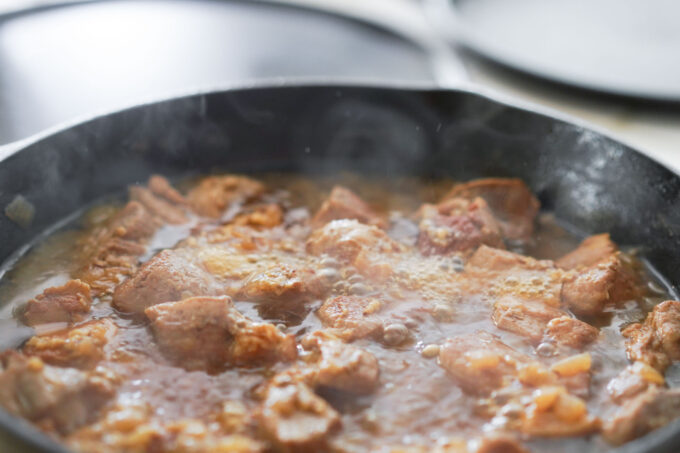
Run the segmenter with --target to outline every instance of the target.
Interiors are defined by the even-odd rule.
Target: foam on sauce
[[[496,328],[491,320],[484,296],[462,294],[453,299],[454,314],[451,322],[439,322],[431,316],[415,316],[419,321],[411,326],[413,340],[396,347],[389,347],[370,339],[357,339],[353,344],[372,353],[380,363],[380,387],[373,394],[357,397],[326,390],[320,392],[341,414],[343,427],[332,443],[340,451],[361,451],[387,445],[435,445],[442,439],[453,437],[474,438],[489,421],[478,416],[476,399],[466,395],[434,360],[422,357],[423,348],[459,334],[486,330],[499,336],[503,342],[523,353],[535,355],[534,349],[522,337]],[[148,403],[153,409],[152,419],[163,421],[191,418],[208,419],[228,400],[239,400],[249,409],[258,405],[252,391],[266,379],[287,367],[283,364],[259,368],[231,368],[216,374],[185,370],[170,363],[158,349],[146,321],[120,313],[110,307],[108,299],[93,303],[92,318],[110,317],[120,327],[112,345],[119,359],[127,354],[131,357],[147,356],[146,362],[118,360],[103,364],[126,377],[116,393],[119,404]],[[279,174],[259,176],[273,190],[270,198],[286,207],[300,207],[300,216],[313,214],[334,184],[341,183],[358,193],[371,205],[382,207],[386,216],[392,220],[389,235],[407,245],[419,231],[409,216],[422,202],[435,202],[450,186],[450,181],[392,180],[371,180],[352,175],[321,180]],[[0,287],[0,320],[12,329],[15,325],[13,314],[19,306],[48,287],[62,284],[69,279],[78,259],[77,240],[107,219],[121,204],[111,203],[92,208],[75,222],[35,246],[5,274]],[[598,324],[604,335],[590,348],[595,370],[587,406],[594,415],[605,417],[613,410],[604,387],[627,364],[620,329],[629,323],[642,320],[651,307],[672,296],[633,255],[627,255],[644,277],[647,288],[644,298],[609,308]],[[237,300],[235,307],[252,320],[285,325],[285,331],[299,336],[323,327],[314,313],[322,301],[311,302],[299,310],[280,311],[261,303]],[[540,259],[555,259],[574,249],[581,240],[559,226],[553,215],[544,213],[539,216],[533,241],[525,247],[513,250]],[[454,270],[458,264],[448,258],[434,257],[428,261],[407,259],[395,265],[396,274],[412,280],[432,280],[438,285],[434,274]],[[575,453],[606,450],[610,447],[596,436],[592,438],[532,441],[528,443],[532,451]],[[142,260],[147,260],[160,250],[171,247],[190,235],[196,223],[163,227],[153,237]],[[422,311],[422,301],[429,297],[427,291],[400,300],[396,308],[407,321]],[[430,295],[432,299],[441,298],[441,290],[438,286]]]

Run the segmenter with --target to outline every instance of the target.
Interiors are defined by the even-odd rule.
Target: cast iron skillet
[[[0,263],[14,257],[19,250],[56,221],[107,194],[119,191],[130,183],[146,180],[152,172],[173,176],[222,170],[234,172],[280,170],[313,174],[346,170],[378,175],[424,175],[468,179],[486,176],[512,176],[524,179],[539,196],[545,210],[553,210],[561,221],[583,234],[609,231],[616,242],[642,245],[644,255],[676,289],[680,282],[680,177],[642,154],[595,131],[541,114],[517,108],[469,91],[309,85],[268,87],[208,92],[141,106],[103,116],[61,130],[23,147],[0,161],[0,207],[7,206],[19,193],[35,206],[35,219],[29,228],[22,228],[0,214]],[[676,423],[624,447],[620,452],[677,452],[680,441],[680,423]],[[0,427],[39,451],[66,452],[26,423],[0,411]]]

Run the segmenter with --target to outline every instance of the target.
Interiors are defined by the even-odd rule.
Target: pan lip
[[[388,81],[372,78],[338,78],[313,77],[279,78],[275,77],[250,81],[230,82],[195,86],[171,91],[141,99],[137,102],[127,103],[77,116],[70,120],[62,122],[26,137],[0,146],[0,164],[9,157],[46,139],[93,120],[139,108],[148,107],[166,102],[216,94],[275,89],[299,89],[310,88],[347,89],[364,89],[382,91],[424,93],[460,93],[475,96],[508,107],[539,115],[592,132],[618,143],[654,162],[675,175],[680,177],[680,163],[676,164],[662,160],[637,145],[631,143],[611,130],[578,117],[550,107],[516,97],[472,82],[464,81],[448,86],[440,86],[430,81],[414,81],[394,80]]]
[[[294,79],[274,78],[248,82],[216,84],[185,89],[159,96],[154,96],[139,102],[84,115],[61,123],[25,138],[0,147],[0,166],[7,159],[30,147],[61,133],[88,122],[127,111],[159,104],[210,95],[275,89],[292,90],[310,88],[325,88],[330,90],[357,89],[401,93],[464,94],[474,96],[508,107],[539,115],[595,133],[602,137],[620,144],[652,161],[675,176],[680,178],[680,172],[653,157],[636,147],[617,137],[610,131],[581,119],[545,106],[515,98],[510,95],[469,82],[461,82],[458,86],[444,87],[438,86],[430,82],[383,81],[371,79],[298,78]],[[0,427],[9,434],[45,451],[61,453],[70,451],[61,444],[43,435],[38,437],[33,426],[0,408]],[[642,452],[659,447],[677,437],[680,432],[680,419],[612,451],[612,453],[625,453]]]

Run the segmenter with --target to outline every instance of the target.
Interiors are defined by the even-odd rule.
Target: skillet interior
[[[669,281],[676,292],[680,281],[680,178],[654,161],[601,134],[546,116],[502,104],[481,95],[463,91],[333,86],[293,86],[212,92],[142,106],[101,117],[64,130],[28,146],[0,162],[0,206],[6,206],[19,193],[35,206],[35,220],[26,230],[0,215],[0,261],[4,262],[47,227],[86,204],[147,177],[153,172],[174,176],[217,170],[240,171],[282,170],[315,174],[343,170],[385,175],[405,174],[466,179],[485,176],[511,176],[523,178],[539,196],[545,209],[554,210],[558,219],[582,234],[609,231],[617,243],[643,245],[643,254]],[[626,452],[675,452],[680,438],[680,424],[676,423],[621,449]],[[41,438],[30,428],[0,411],[0,425],[36,447]]]

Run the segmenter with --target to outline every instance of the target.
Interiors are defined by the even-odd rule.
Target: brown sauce
[[[408,447],[430,449],[449,439],[475,439],[493,430],[493,422],[480,408],[482,397],[468,394],[435,359],[424,356],[423,350],[430,345],[443,345],[447,339],[483,330],[492,333],[504,343],[548,367],[570,354],[543,358],[525,337],[496,327],[490,315],[493,293],[475,290],[468,294],[464,290],[469,284],[452,283],[450,295],[440,276],[458,274],[465,280],[465,258],[432,255],[425,258],[417,251],[418,222],[412,217],[422,203],[437,203],[451,187],[451,181],[393,180],[373,180],[352,175],[317,180],[298,176],[274,174],[257,176],[268,188],[264,201],[281,205],[287,213],[297,209],[299,218],[312,218],[334,185],[340,184],[360,195],[382,218],[389,219],[388,234],[408,250],[391,264],[399,294],[398,298],[384,291],[385,286],[366,277],[357,280],[388,302],[390,322],[400,318],[409,331],[408,339],[393,347],[369,337],[354,340],[350,344],[375,356],[380,366],[379,386],[370,394],[356,395],[323,386],[315,390],[341,416],[341,427],[330,435],[321,450],[338,451],[407,451],[395,449]],[[110,293],[94,298],[91,310],[76,326],[93,319],[110,318],[119,328],[107,346],[107,356],[98,364],[119,376],[114,394],[91,421],[65,434],[40,424],[47,432],[77,449],[107,444],[103,436],[96,424],[121,407],[148,407],[140,422],[152,426],[197,419],[204,427],[214,423],[226,402],[240,402],[250,414],[262,403],[258,391],[269,379],[293,366],[282,362],[248,367],[227,366],[220,370],[187,370],[166,355],[156,341],[148,319],[112,308]],[[122,205],[115,203],[91,208],[72,227],[54,234],[31,250],[5,274],[0,287],[1,318],[12,323],[23,304],[49,287],[62,285],[76,274],[84,259],[78,242],[109,221]],[[639,295],[634,299],[606,306],[602,314],[586,319],[601,330],[597,341],[584,348],[592,357],[588,397],[584,398],[590,415],[606,420],[617,410],[606,390],[607,384],[629,364],[620,330],[630,323],[643,321],[653,307],[673,296],[636,257],[623,249],[622,256],[639,278]],[[306,334],[325,328],[316,312],[325,299],[339,292],[333,289],[322,298],[307,297],[303,302],[272,303],[233,297],[235,309],[253,321],[270,323],[299,340]],[[576,248],[582,239],[575,237],[559,226],[551,213],[540,213],[530,240],[510,250],[543,260],[556,260]],[[148,261],[161,250],[174,247],[189,236],[219,228],[220,221],[208,221],[192,214],[187,224],[162,226],[149,240],[139,262]],[[611,448],[596,432],[592,435],[547,439],[518,435],[518,439],[534,452],[569,452],[600,451]],[[271,452],[285,449],[255,428],[244,431]],[[431,315],[439,303],[451,311],[441,316]],[[297,246],[303,251],[306,236],[299,237]],[[165,448],[164,440],[147,448]],[[278,262],[277,251],[273,257],[257,259]],[[319,258],[312,258],[305,265],[317,265]]]

